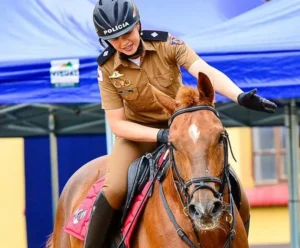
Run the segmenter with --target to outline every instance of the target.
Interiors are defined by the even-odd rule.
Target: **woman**
[[[243,106],[250,109],[269,112],[274,112],[277,105],[257,95],[255,90],[244,94],[228,77],[202,60],[191,48],[182,41],[170,35],[166,32],[152,31],[141,32],[140,16],[137,8],[131,0],[100,0],[95,7],[93,15],[94,24],[101,44],[107,43],[108,47],[98,58],[98,78],[102,100],[102,106],[105,111],[111,130],[116,136],[114,147],[109,158],[104,186],[96,199],[85,243],[85,248],[104,248],[105,238],[113,226],[115,213],[122,208],[123,201],[126,195],[127,171],[130,164],[145,153],[153,151],[158,143],[168,143],[168,137],[167,122],[170,117],[155,100],[153,91],[158,90],[174,98],[178,89],[182,84],[182,80],[179,66],[183,66],[190,74],[197,78],[199,70],[208,75],[213,83],[216,91]]]

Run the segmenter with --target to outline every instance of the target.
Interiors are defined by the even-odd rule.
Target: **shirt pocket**
[[[181,75],[179,71],[174,68],[173,70],[171,69],[167,71],[160,75],[156,76],[156,80],[161,90],[162,91],[166,94],[174,98],[175,97],[180,86],[182,86],[182,84]]]
[[[173,73],[172,71],[168,71],[161,75],[157,76],[156,77],[157,80],[159,84],[160,85],[164,87],[168,87],[172,84],[174,79],[173,77]]]

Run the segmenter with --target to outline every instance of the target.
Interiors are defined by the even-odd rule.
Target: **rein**
[[[235,235],[236,219],[234,208],[234,200],[231,191],[231,186],[229,178],[229,168],[230,166],[228,162],[228,147],[235,161],[228,134],[225,129],[223,136],[224,154],[224,169],[220,179],[219,177],[206,176],[206,177],[193,178],[185,182],[182,178],[178,169],[174,156],[174,149],[171,143],[169,147],[170,162],[172,171],[172,177],[174,182],[174,186],[176,190],[182,205],[184,214],[188,216],[188,207],[195,193],[196,192],[201,189],[209,189],[223,204],[225,206],[223,198],[225,194],[226,184],[228,187],[229,202],[228,202],[227,209],[223,209],[230,215],[230,219],[226,218],[229,225],[230,229],[227,239],[223,247],[225,248],[230,247]],[[178,224],[167,202],[164,192],[162,182],[163,180],[159,180],[159,187],[161,199],[169,217],[177,233],[184,242],[191,248],[202,248],[199,235],[194,225],[193,226],[194,232],[198,242],[197,246],[191,241]],[[212,106],[202,106],[201,105],[187,108],[176,111],[171,117],[168,124],[170,126],[175,118],[180,114],[202,110],[207,110],[211,111],[219,118],[217,111]],[[208,184],[208,183],[212,182],[219,185],[219,190],[216,189]],[[188,188],[193,185],[195,189],[189,195]],[[174,173],[176,177],[175,180]],[[189,217],[191,221],[191,217]]]

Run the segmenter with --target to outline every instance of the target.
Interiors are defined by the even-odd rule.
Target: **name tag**
[[[119,94],[123,94],[134,93],[135,90],[133,89],[130,89],[126,90],[122,90],[118,91]]]

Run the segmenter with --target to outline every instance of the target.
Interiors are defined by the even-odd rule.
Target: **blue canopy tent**
[[[92,11],[96,0],[51,1],[29,0],[25,2],[20,0],[13,1],[5,0],[0,2],[3,10],[0,26],[2,31],[1,35],[0,60],[0,104],[39,103],[100,103],[98,87],[96,81],[97,72],[95,59],[101,49],[93,27],[92,18]],[[237,7],[231,13],[228,8],[224,8],[221,0],[202,1],[192,0],[187,4],[170,0],[161,1],[157,0],[150,1],[136,0],[141,16],[143,29],[149,29],[166,30],[175,35],[182,35],[221,23],[242,12],[261,4],[261,0],[247,0],[245,5]],[[54,69],[53,73],[72,72],[72,67],[79,74],[73,85],[79,86],[80,90],[71,87],[65,88],[63,84],[55,84],[55,80],[69,80],[67,79],[51,77],[50,70]],[[70,60],[74,59],[68,69],[62,66],[69,62],[56,60]],[[163,14],[157,15],[158,5]],[[234,4],[238,0],[229,0]],[[56,68],[59,64],[62,68]]]

